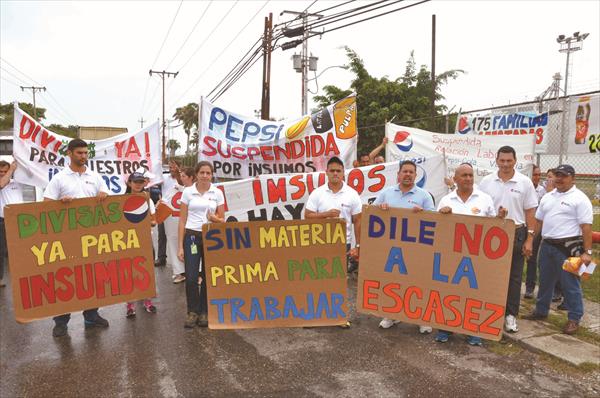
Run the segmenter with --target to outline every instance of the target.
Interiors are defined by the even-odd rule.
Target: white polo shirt
[[[65,168],[55,175],[54,175],[44,192],[44,197],[49,199],[58,200],[64,197],[80,198],[95,197],[100,192],[110,193],[102,177],[87,167],[83,173],[74,172],[69,166]]]
[[[184,204],[188,206],[187,219],[185,228],[197,231],[201,231],[203,224],[208,223],[208,212],[215,213],[218,206],[223,205],[225,201],[222,191],[211,184],[209,190],[202,194],[198,191],[195,183],[193,185],[184,189],[180,203]]]
[[[169,191],[176,185],[179,185],[177,181],[177,179],[173,178],[169,173],[167,176],[163,175],[163,180],[162,187],[161,191],[163,196],[166,196]]]
[[[541,199],[546,193],[546,190],[544,186],[541,185],[543,184],[538,184],[538,186],[536,187],[534,187],[537,195],[538,197],[538,204]]]
[[[585,194],[574,186],[566,192],[561,193],[556,189],[544,195],[536,212],[536,219],[543,221],[542,231],[541,233],[543,238],[558,239],[582,235],[581,224],[592,224],[593,220],[593,211],[591,202]]]
[[[464,202],[457,194],[456,190],[448,194],[441,199],[438,205],[437,211],[446,206],[451,208],[453,214],[469,215],[489,217],[494,217],[497,215],[492,198],[487,194],[477,189],[474,189],[470,197]]]
[[[342,189],[335,193],[330,189],[328,184],[323,185],[315,189],[309,196],[305,208],[314,212],[324,212],[332,209],[336,209],[340,211],[340,218],[343,218],[346,222],[347,234],[347,238],[346,242],[350,243],[352,235],[352,216],[362,213],[362,202],[356,190],[350,187],[343,181]]]
[[[23,189],[22,184],[16,182],[12,178],[9,183],[3,188],[0,188],[0,217],[3,218],[4,216],[4,208],[6,205],[23,203]]]
[[[517,226],[526,224],[525,214],[525,210],[531,209],[537,207],[538,203],[538,197],[532,182],[529,178],[515,170],[513,177],[505,182],[499,177],[497,172],[488,175],[483,178],[479,185],[479,189],[491,196],[496,212],[502,206],[508,210],[506,218],[514,221]]]

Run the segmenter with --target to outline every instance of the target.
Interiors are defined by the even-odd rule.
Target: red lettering
[[[148,271],[144,265],[146,258],[141,256],[138,256],[133,259],[133,267],[137,271],[139,275],[134,280],[135,287],[143,292],[149,288],[151,280],[151,275]]]
[[[51,304],[55,304],[56,300],[54,285],[54,273],[47,273],[47,282],[42,275],[34,275],[30,277],[31,290],[33,306],[36,307],[43,305],[42,296],[46,297],[46,301]]]
[[[25,139],[30,138],[36,126],[36,123],[25,114],[23,114],[23,116],[21,120],[19,134],[19,138]],[[24,126],[28,126],[27,132]]]
[[[435,318],[435,322],[440,324],[444,324],[445,320],[440,296],[439,291],[431,290],[429,296],[429,301],[428,301],[424,315],[422,319],[427,322],[431,322],[431,315],[433,314]]]
[[[21,302],[22,304],[24,309],[28,309],[31,308],[31,303],[29,291],[29,280],[26,278],[20,278],[19,281],[20,290]]]
[[[348,175],[347,180],[347,184],[354,189],[360,194],[363,192],[364,188],[364,176],[361,170],[357,169],[352,169]]]
[[[419,319],[422,313],[422,309],[418,306],[414,312],[410,308],[411,297],[414,295],[419,299],[423,298],[422,297],[422,292],[420,288],[415,286],[411,286],[406,289],[404,296],[404,311],[407,316],[412,319]]]
[[[473,309],[481,309],[482,305],[481,301],[475,299],[467,298],[466,300],[464,314],[463,328],[472,332],[477,332],[479,327],[475,324],[471,323],[471,320],[479,320],[479,312],[473,312]]]
[[[292,186],[296,187],[298,191],[291,193],[291,199],[293,200],[297,200],[301,199],[304,195],[306,191],[305,185],[302,180],[303,176],[304,175],[296,175],[292,177],[291,176],[289,183]]]
[[[371,299],[378,299],[378,293],[371,293],[370,290],[372,288],[378,289],[380,285],[380,281],[364,280],[363,285],[363,304],[362,302],[363,309],[367,309],[377,311],[379,306],[370,302]]]
[[[480,332],[490,334],[496,336],[500,334],[500,328],[492,327],[491,324],[495,322],[499,319],[503,318],[505,311],[505,307],[500,305],[489,303],[485,303],[485,309],[493,311],[493,313],[485,320],[481,324],[479,328]]]
[[[108,281],[111,287],[111,295],[116,296],[119,292],[119,287],[117,271],[117,265],[115,260],[111,260],[106,264],[102,262],[98,262],[94,264],[94,271],[96,279],[96,298],[103,298],[106,296],[105,289],[105,285]]]
[[[385,169],[385,166],[379,165],[378,165],[369,170],[368,175],[369,179],[374,179],[374,178],[379,180],[379,182],[374,184],[370,184],[369,189],[370,192],[378,192],[384,188],[385,184],[385,177],[384,175],[379,173]]]
[[[508,249],[509,243],[508,236],[505,231],[498,227],[491,227],[486,233],[483,244],[483,250],[486,257],[490,259],[497,259],[501,257],[505,254]],[[496,250],[492,249],[492,241],[494,238],[498,238],[499,244]]]
[[[89,264],[85,264],[85,268],[86,280],[85,285],[83,278],[83,266],[76,266],[74,269],[75,273],[75,277],[76,297],[80,300],[88,299],[93,296],[94,292],[94,275],[92,269],[92,263],[87,263]]]
[[[123,141],[121,142],[115,142],[115,144],[114,144],[117,151],[117,157],[119,158],[123,157],[123,149],[125,142]]]
[[[395,305],[387,307],[382,307],[382,311],[392,313],[398,313],[402,311],[403,304],[402,299],[400,295],[393,290],[396,289],[400,289],[400,284],[396,283],[390,283],[385,285],[383,289],[384,294],[389,297],[393,299],[395,303]]]
[[[255,157],[261,154],[259,148],[254,147],[250,147],[248,148],[247,149],[247,156],[250,160],[254,160]]]
[[[68,267],[62,267],[57,270],[55,275],[56,281],[61,283],[65,288],[58,288],[55,292],[57,297],[59,301],[65,302],[69,301],[73,298],[75,290],[71,282],[67,278],[73,275],[73,270]]]
[[[285,202],[287,194],[286,193],[286,178],[279,178],[276,183],[273,179],[267,179],[267,190],[269,203],[275,203],[279,201]]]
[[[536,139],[536,144],[538,145],[542,143],[543,139],[543,134],[544,130],[543,128],[539,128],[535,131]]]
[[[262,191],[261,179],[255,179],[252,181],[252,185],[254,196],[255,204],[258,205],[262,205],[264,202]]]
[[[55,140],[55,137],[50,134],[47,130],[43,129],[42,131],[41,146],[45,149],[51,142]]]
[[[133,290],[133,273],[132,268],[131,259],[127,258],[119,259],[118,267],[119,283],[120,289],[119,294],[130,294]]]
[[[460,297],[456,295],[450,295],[444,297],[443,302],[444,306],[451,311],[454,315],[454,319],[450,320],[451,321],[446,320],[446,326],[457,327],[462,323],[462,319],[461,312],[455,307],[453,305],[454,302],[460,302]]]
[[[472,255],[479,255],[479,246],[481,241],[482,229],[482,225],[478,224],[475,225],[475,232],[474,237],[468,232],[467,226],[463,223],[458,223],[455,225],[454,242],[454,247],[453,249],[455,252],[462,253],[462,248],[463,238],[464,238],[468,251]]]
[[[209,136],[204,136],[203,139],[204,145],[201,153],[207,156],[212,156],[216,155],[217,152],[213,145],[216,141],[217,140],[213,137]]]

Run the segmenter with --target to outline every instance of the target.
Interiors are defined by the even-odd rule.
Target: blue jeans
[[[200,263],[203,258],[203,241],[201,233],[191,233],[186,230],[184,238],[184,261],[186,278],[185,282],[187,306],[187,311],[198,314],[207,313],[206,271],[206,264],[202,263],[202,268],[200,271]],[[192,242],[197,246],[197,254],[191,253]],[[198,281],[199,276],[203,277],[199,290]]]
[[[539,254],[540,281],[535,312],[541,315],[547,315],[549,311],[555,284],[560,279],[563,294],[568,311],[568,319],[579,322],[583,315],[583,307],[582,292],[579,277],[562,269],[562,265],[567,257],[565,253],[555,246],[543,241],[542,242]]]

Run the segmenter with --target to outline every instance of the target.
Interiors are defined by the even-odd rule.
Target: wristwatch
[[[584,252],[591,256],[593,252],[592,249],[589,249]]]
[[[355,248],[359,248],[360,246],[360,244],[356,244],[355,247]]]
[[[534,230],[528,230],[527,232],[529,233],[527,234],[534,235]]]

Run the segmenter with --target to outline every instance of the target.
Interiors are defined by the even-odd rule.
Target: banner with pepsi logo
[[[600,154],[600,95],[592,95],[590,96],[571,97],[570,100],[569,116],[566,129],[568,136],[568,154]],[[596,175],[599,166],[596,159]]]
[[[549,129],[549,113],[517,112],[519,113],[512,113],[490,114],[474,116],[468,115],[462,115],[458,117],[455,132],[456,134],[465,135],[473,134],[481,136],[507,136],[511,137],[522,136],[533,136],[535,140],[535,153],[546,153],[549,139],[548,137]]]
[[[199,115],[199,160],[211,161],[217,177],[240,179],[259,176],[265,174],[286,174],[312,172],[325,170],[327,160],[333,156],[339,157],[348,168],[356,158],[357,138],[357,121],[356,98],[353,94],[311,115],[307,115],[297,120],[279,121],[262,120],[254,117],[245,116],[220,108],[203,98]]]
[[[497,168],[495,159],[497,151],[500,147],[507,145],[515,149],[517,156],[516,170],[530,176],[535,160],[533,136],[527,135],[510,136],[504,135],[481,135],[468,134],[464,135],[456,134],[439,134],[424,130],[387,123],[386,128],[386,136],[389,140],[386,149],[386,159],[393,160],[417,159],[437,155],[445,156],[447,166],[445,170],[441,169],[437,171],[438,178],[443,179],[445,173],[450,177],[454,175],[455,169],[462,163],[470,163],[475,171],[475,178],[477,183],[485,175],[495,172]]]
[[[88,140],[88,167],[102,176],[111,194],[125,194],[127,178],[130,174],[139,169],[149,170],[154,176],[151,184],[162,182],[161,149],[161,140],[159,132],[159,126],[158,121],[134,133],[127,133],[101,140]],[[55,174],[71,163],[67,154],[67,145],[72,138],[55,133],[45,128],[30,116],[24,112],[15,103],[14,110],[13,141],[13,155],[18,165],[13,177],[17,182],[42,188],[46,186]]]

